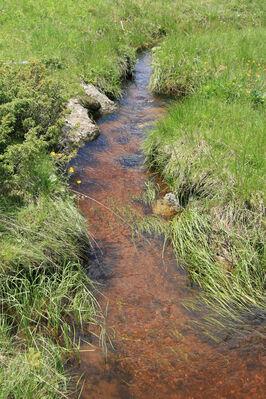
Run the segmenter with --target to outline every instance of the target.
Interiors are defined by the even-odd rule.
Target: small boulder
[[[164,196],[164,200],[168,205],[173,207],[176,208],[177,211],[179,207],[180,207],[177,199],[174,193],[170,192],[168,193]]]
[[[100,112],[104,114],[109,113],[111,113],[115,111],[116,107],[115,103],[109,99],[106,95],[102,93],[95,87],[89,84],[82,83],[81,87],[82,86],[87,96],[93,98],[93,99],[98,101],[101,105]]]
[[[152,209],[154,214],[161,216],[167,219],[170,219],[174,217],[177,213],[176,209],[173,207],[168,205],[164,200],[165,199],[157,199],[152,205]]]
[[[182,212],[182,208],[179,206],[178,201],[176,197],[172,192],[168,193],[161,199],[156,200],[152,205],[153,213],[161,216],[167,219],[172,219],[176,214],[180,214]]]
[[[92,113],[100,111],[101,107],[101,106],[100,102],[96,99],[89,95],[85,94],[84,96],[81,96],[79,100],[80,104],[90,112],[92,112]]]
[[[62,130],[62,136],[61,143],[66,149],[74,145],[79,147],[86,141],[91,141],[95,139],[99,134],[99,129],[93,121],[88,115],[88,111],[81,105],[77,99],[70,99],[67,105],[67,109],[70,110],[70,114],[66,118],[66,123]]]

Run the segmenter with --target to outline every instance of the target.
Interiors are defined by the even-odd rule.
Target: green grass
[[[16,0],[12,2],[2,0],[0,17],[1,25],[0,60],[21,62],[33,58],[43,61],[51,70],[51,75],[65,82],[66,88],[71,95],[78,87],[80,77],[95,84],[111,96],[116,97],[121,94],[121,81],[127,74],[132,72],[134,65],[136,51],[145,47],[159,37],[167,24],[167,15],[169,15],[170,4],[162,8],[161,1],[155,0],[151,8],[148,1],[118,1],[106,0],[102,1],[88,0],[71,1],[60,0],[55,3],[51,0],[40,1],[26,0]]]
[[[222,201],[226,199],[242,203],[246,202],[257,207],[264,196],[264,189],[263,185],[265,168],[264,157],[264,114],[260,106],[254,107],[246,101],[228,102],[216,95],[208,97],[200,95],[187,99],[171,108],[169,115],[145,141],[145,152],[150,156],[149,161],[151,165],[160,168],[164,176],[174,189],[178,196],[181,204],[185,204],[191,200],[204,197],[213,200]]]
[[[77,209],[73,196],[68,192],[67,179],[67,163],[72,155],[67,153],[60,145],[60,130],[64,122],[65,90],[49,76],[49,72],[43,63],[35,61],[27,65],[3,65],[1,69],[0,82],[0,223],[0,325],[1,345],[0,398],[66,398],[72,388],[77,394],[77,389],[67,372],[68,360],[78,355],[79,339],[76,333],[77,328],[89,337],[91,327],[95,325],[94,334],[99,334],[99,342],[104,347],[103,315],[93,293],[97,292],[86,274],[87,255],[91,248],[87,222]]]
[[[113,97],[121,95],[121,81],[133,69],[136,51],[147,47],[154,43],[165,34],[169,34],[172,41],[176,44],[189,34],[197,31],[201,32],[212,31],[216,29],[220,32],[230,30],[231,24],[237,29],[249,26],[260,26],[263,18],[263,3],[256,1],[231,1],[211,0],[200,2],[193,0],[187,0],[183,2],[155,0],[133,0],[114,1],[110,0],[60,0],[56,3],[52,0],[37,1],[33,0],[0,0],[0,27],[1,34],[0,45],[0,60],[4,62],[20,62],[35,58],[45,63],[49,68],[52,76],[63,81],[69,96],[77,91],[80,77],[86,81],[91,82]],[[177,45],[174,52],[167,59],[170,66],[176,55]]]
[[[100,336],[103,317],[93,293],[96,289],[88,278],[82,265],[82,259],[86,260],[86,254],[90,249],[90,240],[87,224],[76,208],[67,192],[64,197],[38,198],[35,203],[25,204],[21,207],[9,207],[8,214],[6,207],[1,209],[0,218],[0,242],[1,246],[0,263],[1,286],[0,291],[1,317],[1,337],[2,341],[0,359],[2,363],[0,375],[0,398],[38,398],[49,397],[53,398],[65,396],[71,387],[69,377],[65,368],[69,359],[78,354],[79,340],[75,332],[77,328],[89,335],[92,324],[96,326]],[[73,381],[73,389],[76,389]]]
[[[162,44],[154,49],[154,73],[151,82],[151,87],[155,92],[181,96],[194,93],[200,90],[207,95],[215,94],[233,99],[246,96],[248,89],[248,97],[253,96],[258,103],[264,93],[264,81],[265,73],[264,56],[265,46],[263,42],[264,29],[260,27],[246,27],[244,31],[232,27],[224,31],[217,30],[202,32],[199,36],[197,32],[181,36],[177,40],[176,35],[170,34]]]
[[[25,398],[51,398],[66,397],[67,387],[67,379],[64,375],[64,368],[60,353],[57,347],[47,340],[39,344],[39,348],[31,347],[27,351],[19,353],[11,350],[1,351],[0,358],[1,372],[0,376],[1,398],[12,398],[16,399]]]
[[[147,164],[153,172],[161,175],[171,191],[175,193],[183,212],[170,222],[165,234],[171,238],[177,257],[186,265],[192,278],[205,290],[208,300],[214,299],[222,309],[265,309],[264,285],[265,281],[264,218],[265,188],[264,184],[265,168],[265,114],[264,110],[265,84],[265,45],[262,39],[265,32],[260,16],[262,11],[260,2],[235,2],[236,9],[243,8],[239,18],[245,17],[246,21],[244,25],[238,23],[235,13],[219,9],[224,15],[217,18],[218,2],[210,2],[214,7],[209,14],[213,11],[212,24],[207,24],[205,30],[197,28],[177,36],[173,31],[154,51],[153,65],[154,71],[150,86],[154,91],[179,97],[179,101],[172,105],[167,116],[147,137],[144,144]],[[154,219],[148,228],[152,228]]]

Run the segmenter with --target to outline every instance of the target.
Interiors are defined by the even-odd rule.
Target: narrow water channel
[[[83,373],[85,382],[81,399],[199,399],[232,398],[259,399],[264,397],[263,384],[263,349],[261,336],[251,333],[240,339],[234,334],[218,343],[208,339],[189,321],[192,316],[183,306],[183,300],[196,298],[200,293],[191,287],[187,275],[178,267],[171,248],[167,248],[162,258],[162,243],[159,239],[141,240],[132,244],[130,229],[104,207],[84,198],[79,201],[80,210],[88,217],[91,232],[98,243],[91,261],[91,278],[103,283],[101,290],[106,297],[98,297],[102,307],[109,301],[107,323],[109,329],[115,333],[114,348],[110,350],[106,361],[101,351],[86,351],[90,346],[82,345],[79,372]],[[154,96],[148,88],[151,71],[149,54],[144,54],[136,65],[135,80],[128,85],[115,113],[101,118],[98,124],[102,133],[97,140],[86,144],[79,152],[73,166],[77,172],[73,180],[72,187],[89,195],[109,208],[111,202],[117,206],[132,205],[140,214],[148,211],[131,197],[141,194],[149,175],[144,166],[140,147],[145,132],[164,114],[166,107],[165,101]]]

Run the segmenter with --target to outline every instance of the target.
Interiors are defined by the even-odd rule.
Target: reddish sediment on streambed
[[[232,333],[216,343],[202,334],[196,326],[190,323],[192,317],[197,321],[197,315],[189,312],[183,306],[184,300],[197,299],[199,291],[192,287],[186,273],[179,269],[170,246],[163,252],[163,243],[158,239],[140,239],[132,244],[130,228],[106,208],[88,199],[79,199],[79,206],[88,219],[91,231],[99,246],[91,262],[91,278],[105,283],[100,287],[105,296],[98,298],[103,308],[108,303],[107,325],[110,331],[115,331],[114,348],[110,350],[106,359],[100,350],[92,351],[90,346],[82,345],[79,372],[84,373],[84,386],[81,398],[86,399],[141,399],[201,399],[212,398],[257,399],[264,398],[263,383],[263,339],[254,333],[248,333],[240,338],[237,333]],[[97,140],[84,146],[73,164],[75,173],[71,187],[91,196],[106,207],[131,205],[141,214],[148,211],[140,202],[132,200],[133,196],[140,195],[149,176],[144,167],[140,147],[144,134],[165,112],[166,102],[162,98],[154,97],[147,88],[151,72],[149,55],[143,55],[137,64],[135,80],[130,83],[115,113],[99,120],[101,134]]]

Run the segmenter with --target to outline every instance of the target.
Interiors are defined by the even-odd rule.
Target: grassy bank
[[[168,115],[146,139],[144,149],[149,167],[156,173],[160,174],[179,201],[181,213],[170,222],[167,232],[172,241],[177,257],[185,263],[193,279],[203,288],[210,298],[214,298],[225,309],[234,307],[249,309],[256,307],[265,308],[264,286],[265,282],[264,221],[265,188],[264,184],[265,164],[264,114],[265,45],[262,39],[264,32],[260,16],[262,11],[260,2],[234,2],[235,14],[226,8],[232,2],[226,2],[218,20],[216,15],[218,2],[210,2],[209,15],[213,14],[204,30],[198,28],[177,37],[173,32],[154,51],[154,71],[151,86],[156,92],[178,96],[180,100],[171,107]],[[245,24],[239,23],[239,18],[244,18]]]
[[[38,62],[23,66],[2,66],[0,73],[0,214],[0,301],[1,305],[0,318],[0,398],[53,398],[64,397],[75,385],[71,388],[65,367],[67,363],[78,351],[79,342],[75,332],[77,328],[89,335],[89,329],[92,324],[100,326],[102,318],[97,302],[92,294],[93,286],[85,273],[86,255],[90,249],[90,238],[86,221],[79,213],[73,199],[69,193],[66,181],[67,176],[63,174],[68,158],[57,152],[59,148],[60,132],[63,121],[65,99],[61,88],[49,78],[49,74],[44,65]]]

